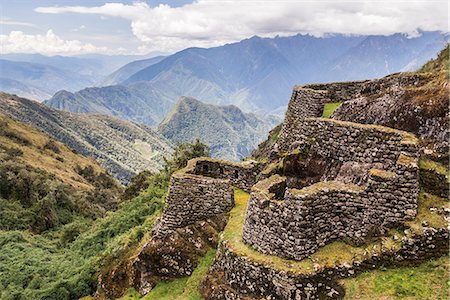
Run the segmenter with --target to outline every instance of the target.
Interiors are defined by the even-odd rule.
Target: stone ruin
[[[121,291],[115,291],[114,287],[129,284],[141,293],[146,294],[160,281],[191,275],[197,265],[199,257],[204,256],[209,248],[218,246],[219,234],[224,228],[228,219],[229,211],[234,207],[234,192],[233,187],[238,187],[248,192],[256,182],[257,175],[260,171],[260,165],[253,161],[235,163],[209,158],[198,158],[189,161],[187,166],[172,175],[164,210],[162,214],[153,227],[152,237],[129,262],[128,266],[114,270],[107,280],[103,280],[101,285],[104,290],[109,292],[109,296],[115,298],[119,297]]]
[[[392,227],[402,221],[415,218],[419,188],[418,179],[418,164],[417,139],[411,134],[379,126],[365,125],[320,118],[305,118],[297,121],[282,129],[280,143],[285,143],[281,149],[287,149],[294,144],[296,152],[285,157],[284,176],[275,175],[256,184],[253,188],[244,225],[243,234],[244,241],[259,251],[291,259],[301,260],[332,240],[343,239],[356,244],[362,244],[366,238],[382,235],[384,227]],[[290,130],[288,135],[283,134],[283,130]]]
[[[419,158],[418,140],[414,134],[382,126],[370,125],[320,118],[326,103],[345,102],[380,89],[394,90],[405,81],[414,84],[418,79],[413,75],[403,78],[394,77],[379,80],[311,85],[295,87],[282,127],[265,169],[260,173],[259,180],[252,188],[242,228],[242,244],[238,246],[231,240],[222,240],[215,261],[202,285],[202,295],[207,299],[342,299],[345,292],[336,280],[382,265],[398,264],[438,257],[448,252],[448,229],[424,227],[422,232],[401,240],[403,245],[373,253],[365,251],[363,255],[354,257],[352,261],[334,265],[314,265],[296,269],[296,263],[309,265],[305,260],[336,239],[357,247],[378,240],[389,232],[389,228],[403,228],[404,223],[415,218],[418,212],[419,176],[418,162]],[[243,251],[243,244],[250,248]]]
[[[172,175],[165,207],[163,214],[154,227],[154,237],[160,238],[165,236],[174,230],[214,216],[229,212],[234,205],[234,195],[233,186],[237,187],[249,192],[251,188],[256,182],[256,178],[259,166],[253,161],[238,163],[227,162],[215,159],[207,158],[200,158],[189,161],[188,166]]]
[[[177,239],[186,239],[201,224],[220,216],[227,216],[234,205],[234,187],[251,193],[242,228],[242,243],[254,252],[292,262],[300,262],[336,239],[358,246],[385,235],[392,228],[402,226],[403,222],[414,219],[417,213],[419,188],[418,162],[419,158],[418,140],[413,134],[387,127],[320,118],[326,103],[348,101],[379,85],[388,90],[391,83],[372,81],[308,85],[295,87],[278,139],[270,155],[272,161],[265,164],[253,162],[231,163],[209,158],[199,158],[190,161],[187,167],[172,175],[164,212],[154,226],[152,248],[157,249],[170,248]],[[220,242],[215,261],[202,285],[202,295],[207,299],[320,299],[340,299],[345,292],[335,278],[345,278],[381,264],[424,259],[440,255],[447,252],[448,230],[424,229],[422,234],[406,239],[401,247],[393,252],[365,256],[347,265],[330,267],[322,267],[299,274],[297,270],[287,270],[241,253],[227,239]],[[151,286],[148,275],[152,267],[151,262],[156,252],[145,251],[146,245],[135,260],[135,287],[144,294]],[[191,259],[177,252],[179,263],[172,259],[169,268],[180,263],[184,271],[176,276],[188,276],[195,266],[182,265]],[[194,236],[191,241],[195,248],[201,238]],[[216,226],[216,238],[225,225]],[[168,240],[167,244],[154,244],[155,240]],[[163,254],[164,259],[175,254]],[[413,76],[404,80],[414,81]]]
[[[419,190],[418,167],[418,140],[413,134],[381,126],[367,125],[317,117],[321,115],[327,102],[344,101],[360,95],[367,81],[310,85],[300,87],[295,87],[275,149],[278,156],[284,156],[282,176],[275,175],[255,185],[252,192],[243,230],[243,240],[259,251],[291,259],[301,260],[332,240],[343,239],[356,244],[362,244],[365,239],[383,234],[383,229],[415,217]]]

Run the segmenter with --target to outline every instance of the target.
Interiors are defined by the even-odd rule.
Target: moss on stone
[[[279,161],[273,162],[267,165],[261,172],[262,175],[269,175],[273,173],[277,172],[277,170],[281,170],[283,166],[283,164],[281,160]]]
[[[372,124],[364,124],[338,120],[335,119],[317,118],[310,117],[305,120],[315,120],[328,122],[343,126],[352,127],[370,130],[374,130],[386,133],[392,134],[396,134],[402,137],[401,143],[405,145],[416,145],[419,143],[419,139],[413,134],[409,132],[399,130],[384,126]]]
[[[408,167],[416,168],[418,167],[417,162],[417,158],[412,157],[402,154],[398,157],[397,161],[397,165],[400,165]]]
[[[371,175],[382,179],[386,179],[388,180],[393,179],[397,176],[394,172],[388,171],[373,168],[369,170],[370,174]]]
[[[264,180],[260,181],[252,187],[252,191],[259,192],[264,192],[269,193],[269,188],[275,184],[280,183],[286,180],[286,178],[277,174],[276,174]]]
[[[312,194],[316,194],[320,192],[338,191],[353,192],[359,192],[365,189],[364,187],[349,183],[345,183],[337,181],[321,181],[308,186],[301,189],[290,189],[289,191],[292,195],[297,196],[308,196]]]
[[[430,170],[434,171],[439,174],[443,175],[447,177],[448,180],[449,176],[449,171],[446,167],[439,163],[431,160],[429,159],[424,158],[419,160],[419,168],[425,170]]]
[[[425,225],[430,226],[434,228],[446,228],[448,224],[444,217],[443,207],[448,207],[449,203],[446,199],[424,192],[420,192],[418,200],[418,206],[417,215],[415,219],[404,223],[410,228],[413,233],[420,233]]]
[[[187,166],[175,172],[174,175],[180,176],[180,175],[192,172],[199,161],[205,161],[213,163],[217,163],[225,165],[233,166],[241,168],[251,169],[253,168],[256,161],[251,160],[242,162],[232,162],[220,159],[213,158],[207,157],[197,157],[199,158],[195,158],[188,161]]]

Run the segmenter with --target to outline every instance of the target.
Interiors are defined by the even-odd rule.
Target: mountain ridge
[[[101,163],[106,169],[123,183],[127,183],[133,176],[145,169],[155,172],[161,168],[163,163],[163,156],[171,153],[171,146],[169,142],[146,126],[104,115],[87,115],[60,111],[31,100],[0,92],[0,112],[17,120],[31,125],[39,129],[84,155],[92,157]]]
[[[174,143],[180,143],[191,142],[199,139],[210,146],[211,150],[211,156],[229,160],[238,161],[249,155],[252,150],[263,140],[267,131],[279,120],[270,117],[263,119],[251,113],[244,113],[235,105],[220,106],[204,103],[194,98],[182,96],[165,118],[158,126],[157,131],[158,132]]]
[[[382,76],[409,68],[416,68],[437,53],[448,39],[448,35],[437,32],[421,32],[420,37],[410,38],[402,34],[387,36],[352,36],[332,35],[320,38],[308,35],[268,38],[253,37],[242,41],[211,48],[188,48],[166,57],[158,62],[138,71],[122,82],[120,86],[131,87],[131,95],[136,90],[146,90],[146,96],[141,98],[145,108],[134,112],[131,101],[123,98],[120,104],[124,108],[116,116],[132,120],[146,119],[142,112],[154,111],[154,117],[146,124],[152,126],[160,122],[170,110],[176,99],[182,96],[193,97],[203,102],[218,105],[234,104],[246,112],[256,112],[260,114],[273,113],[282,114],[286,108],[292,86],[297,84],[364,79]],[[76,97],[83,92],[83,103],[70,106],[61,104],[60,97],[56,95],[46,102],[47,105],[66,110],[86,111],[97,114],[100,109],[90,107],[89,103],[99,101],[96,93],[90,94],[86,89],[74,93]],[[102,87],[113,98],[118,98],[110,87]],[[154,103],[163,103],[163,108],[155,112],[155,107],[162,107]],[[369,45],[374,45],[372,52],[367,50]]]

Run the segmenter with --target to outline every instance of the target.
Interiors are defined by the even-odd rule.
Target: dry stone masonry
[[[266,257],[266,262],[252,259],[241,255],[231,247],[227,241],[221,243],[214,263],[203,283],[202,293],[206,300],[274,299],[287,299],[291,300],[304,299],[343,299],[346,291],[338,284],[337,280],[354,276],[368,270],[375,269],[384,266],[407,265],[411,263],[416,263],[448,254],[448,242],[449,234],[447,229],[436,229],[426,226],[421,233],[408,238],[402,238],[402,247],[395,249],[384,249],[378,252],[369,252],[362,257],[354,259],[352,263],[347,262],[325,267],[321,266],[307,271],[287,267],[266,263],[271,260]]]
[[[415,137],[407,133],[379,126],[365,125],[326,119],[306,118],[291,127],[290,135],[285,137],[281,142],[287,145],[298,145],[299,149],[322,159],[338,170],[327,170],[328,174],[323,174],[328,180],[314,183],[301,189],[290,188],[285,178],[276,175],[254,186],[246,216],[243,233],[244,241],[259,251],[292,259],[301,260],[334,239],[344,239],[356,243],[362,243],[365,238],[380,235],[382,227],[391,227],[402,221],[413,218],[416,214],[418,191],[418,157]],[[353,183],[358,172],[363,179],[357,178],[358,185]],[[280,191],[280,186],[287,188]]]
[[[202,295],[207,299],[343,299],[345,290],[337,283],[338,279],[353,276],[366,270],[384,265],[406,264],[441,256],[448,252],[448,227],[428,227],[428,222],[422,222],[421,231],[404,235],[400,240],[391,228],[408,228],[418,213],[419,179],[419,141],[414,134],[387,127],[320,118],[326,103],[351,101],[358,98],[376,96],[378,92],[397,94],[404,85],[421,85],[422,77],[411,73],[400,77],[394,75],[379,79],[354,82],[306,85],[295,87],[277,140],[273,147],[266,167],[260,174],[261,180],[253,185],[242,227],[242,239],[238,242],[232,239],[222,241],[214,263],[202,285]],[[308,259],[335,240],[343,241],[353,249],[367,249],[348,262],[326,265],[314,264],[306,268]],[[393,238],[393,243],[381,246],[380,250],[372,252],[367,245]]]
[[[188,166],[174,174],[171,179],[165,208],[163,214],[154,227],[154,237],[161,238],[174,231],[174,229],[183,227],[230,211],[234,204],[234,198],[233,185],[248,191],[256,181],[258,166],[255,162],[232,163],[210,158],[202,158],[189,161]]]

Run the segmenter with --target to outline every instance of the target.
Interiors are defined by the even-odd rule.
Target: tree
[[[178,144],[175,149],[171,160],[165,160],[166,164],[165,169],[170,176],[174,172],[185,167],[188,161],[194,158],[199,157],[209,157],[209,153],[210,151],[209,146],[203,143],[198,139],[194,143],[190,143]]]

